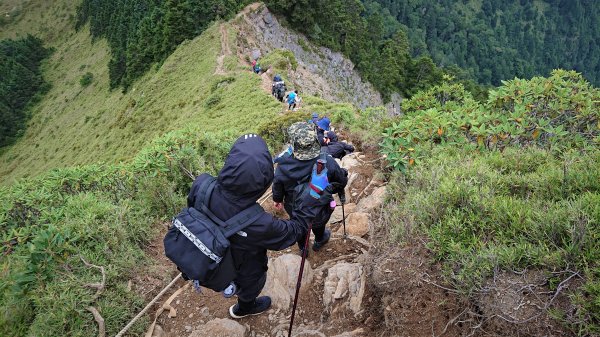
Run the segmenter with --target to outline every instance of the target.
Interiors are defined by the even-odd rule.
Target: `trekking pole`
[[[307,257],[309,242],[310,235],[312,228],[312,223],[309,223],[308,231],[307,231],[301,263],[296,288],[292,311],[290,324],[288,333],[288,337],[291,337],[292,329],[295,316],[295,313],[297,305],[303,272],[306,258]]]
[[[344,238],[348,237],[347,236],[346,231],[346,229],[345,214],[344,203],[341,203],[342,207],[343,221],[343,226]]]

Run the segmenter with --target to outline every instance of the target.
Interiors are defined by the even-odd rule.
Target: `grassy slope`
[[[30,32],[31,21],[43,20],[38,12],[60,12],[58,28],[62,35],[42,34],[42,38],[57,50],[44,66],[44,75],[53,88],[33,110],[33,115],[24,137],[0,155],[0,183],[9,183],[19,178],[36,175],[49,169],[103,161],[112,162],[129,159],[151,140],[165,132],[193,124],[203,125],[207,131],[225,129],[241,132],[273,117],[280,109],[279,105],[259,89],[260,79],[247,72],[231,72],[234,81],[212,92],[220,78],[213,75],[220,50],[220,33],[217,25],[212,26],[202,36],[182,44],[161,67],[156,67],[136,83],[126,95],[117,90],[109,92],[107,66],[110,56],[107,44],[103,40],[92,42],[87,29],[77,32],[73,31],[68,12],[74,14],[74,6],[58,3],[48,9],[45,4],[25,13],[19,22],[4,27],[3,36],[15,36],[15,32]],[[94,75],[93,83],[84,89],[78,80],[88,71]],[[232,56],[225,59],[226,71],[238,67]],[[212,105],[208,106],[205,101],[209,96]],[[229,28],[230,41],[235,35]]]

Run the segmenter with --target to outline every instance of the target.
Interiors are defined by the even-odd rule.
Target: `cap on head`
[[[311,117],[314,118],[318,118],[319,117],[318,113],[314,112],[313,112]]]
[[[320,145],[317,140],[314,128],[311,124],[304,122],[298,122],[291,125],[288,129],[288,134],[291,140],[294,155],[297,159],[304,160],[309,160],[318,157],[320,153]]]
[[[329,118],[325,117],[324,117],[318,121],[317,122],[317,126],[322,129],[328,131],[330,127],[330,122]]]

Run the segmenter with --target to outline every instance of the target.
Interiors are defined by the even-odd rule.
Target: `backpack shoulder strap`
[[[217,178],[211,177],[207,179],[200,185],[198,193],[201,209],[200,211],[207,216],[220,227],[225,237],[230,237],[256,220],[265,211],[262,207],[256,203],[226,221],[223,221],[219,218],[210,210],[208,206],[212,193],[217,182]]]
[[[258,204],[256,203],[226,221],[227,225],[223,230],[224,236],[228,238],[249,225],[258,219],[264,212],[264,209]]]
[[[206,205],[207,205],[210,199],[210,197],[214,188],[216,184],[216,178],[209,175],[209,179],[208,177],[204,182],[202,182],[198,190],[198,198],[199,204]]]
[[[216,178],[211,176],[210,178],[205,180],[200,186],[198,191],[198,195],[200,207],[199,211],[200,211],[221,227],[225,227],[228,225],[216,216],[209,208],[209,202],[213,191],[217,181]]]

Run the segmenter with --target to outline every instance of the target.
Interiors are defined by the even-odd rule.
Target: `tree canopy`
[[[0,88],[0,147],[10,144],[24,132],[28,118],[27,107],[37,94],[44,89],[44,81],[41,74],[40,65],[43,59],[51,52],[44,48],[41,40],[28,34],[26,38],[15,40],[11,39],[0,41]]]

